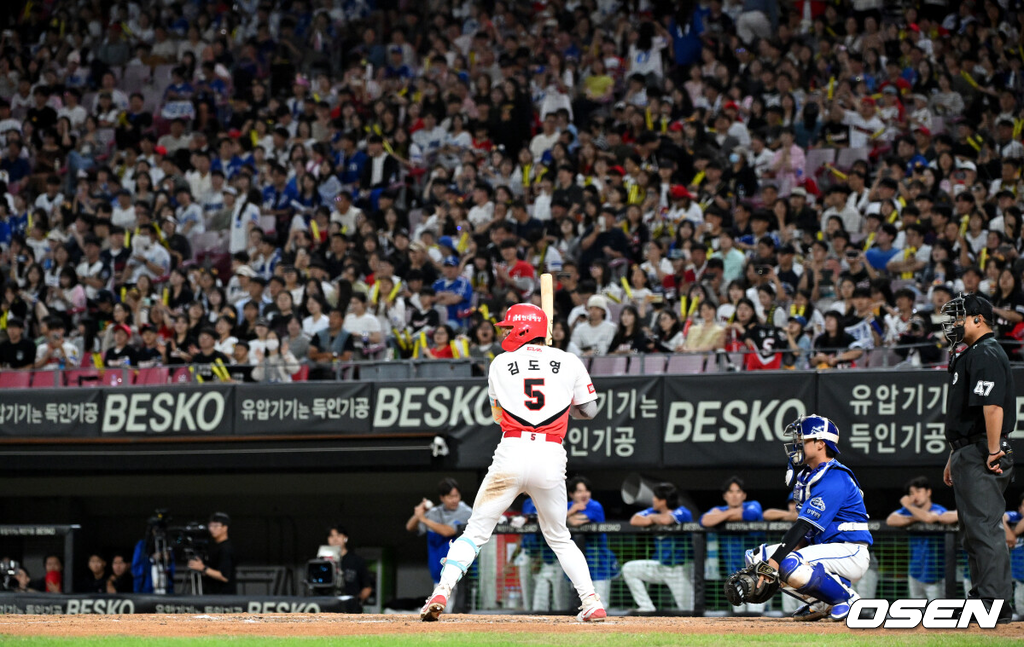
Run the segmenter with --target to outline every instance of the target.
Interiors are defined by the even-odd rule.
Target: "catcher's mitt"
[[[753,603],[757,604],[766,602],[773,597],[780,587],[779,576],[778,572],[767,562],[757,562],[746,567],[730,576],[725,583],[725,595],[730,604],[737,606],[747,603]]]

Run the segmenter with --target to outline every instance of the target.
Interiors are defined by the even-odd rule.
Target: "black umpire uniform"
[[[1001,407],[1003,412],[1000,443],[1003,450],[1009,449],[1006,438],[1015,429],[1016,407],[1013,380],[1007,355],[990,330],[951,358],[949,366],[950,378],[946,409],[945,436],[951,448],[949,464],[964,547],[967,553],[971,580],[974,586],[967,596],[988,601],[1004,599],[1001,617],[1009,617],[1013,596],[1010,559],[1002,524],[1005,507],[1004,491],[1012,479],[1012,453],[1000,460],[1002,474],[993,473],[986,464],[991,462],[984,410],[985,406]],[[990,327],[993,320],[991,303],[976,295],[961,296],[959,316],[976,324],[981,316]]]

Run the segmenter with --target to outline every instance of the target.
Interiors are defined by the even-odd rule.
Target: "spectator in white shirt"
[[[132,240],[133,253],[127,262],[125,270],[127,277],[126,283],[135,283],[141,275],[146,275],[155,280],[168,274],[171,261],[169,252],[156,241],[156,229],[153,224],[141,225],[139,230]]]
[[[329,328],[329,317],[324,313],[326,303],[315,295],[311,295],[306,298],[305,308],[310,314],[302,320],[302,332],[312,338],[314,337],[322,330]]]
[[[850,127],[849,140],[851,148],[862,148],[869,147],[874,140],[879,137],[879,133],[885,130],[885,124],[877,115],[877,106],[875,100],[870,97],[863,97],[858,105],[857,111],[846,110],[844,114],[843,123]]]
[[[212,187],[212,177],[210,173],[210,158],[208,153],[199,151],[193,154],[192,160],[195,168],[184,175],[189,185],[194,201],[202,204],[205,200]]]
[[[472,196],[473,204],[466,216],[476,231],[484,231],[494,218],[494,204],[491,200],[491,188],[487,185],[479,182],[474,188]]]
[[[259,226],[260,214],[260,206],[262,202],[262,197],[259,189],[252,188],[244,198],[240,200],[234,187],[229,187],[224,190],[225,208],[231,210],[230,236],[229,243],[229,253],[234,254],[247,251],[249,246],[250,231],[254,228]]]
[[[234,324],[234,320],[226,316],[220,316],[215,325],[217,337],[214,347],[215,350],[220,352],[229,357],[232,357],[235,345],[238,341],[237,337],[231,335]]]
[[[67,117],[73,129],[77,129],[83,126],[88,115],[86,108],[79,103],[81,98],[81,92],[76,88],[70,88],[64,93],[65,104],[57,112],[58,118]]]
[[[354,337],[356,346],[361,348],[365,357],[369,346],[382,343],[383,337],[380,321],[377,317],[367,311],[367,295],[362,292],[354,292],[350,300],[349,311],[343,322],[343,329]]]
[[[616,326],[606,319],[607,302],[606,298],[600,295],[593,295],[587,301],[588,320],[576,326],[572,334],[571,341],[581,349],[584,356],[597,356],[607,354],[609,346],[616,333]]]
[[[135,207],[131,201],[131,195],[129,191],[125,190],[120,190],[117,195],[117,199],[113,206],[111,221],[113,225],[121,226],[130,231],[135,229],[136,224],[136,214]]]
[[[352,196],[351,192],[347,191],[342,191],[336,197],[335,201],[336,209],[331,213],[330,222],[337,222],[341,227],[341,232],[349,236],[353,236],[356,232],[359,218],[362,214],[362,210],[353,205]]]
[[[436,161],[438,153],[444,144],[447,137],[447,132],[437,124],[436,117],[433,113],[427,112],[423,117],[423,128],[412,134],[412,141],[417,144],[420,148],[428,165],[432,164]]]
[[[64,196],[60,191],[61,181],[58,175],[51,175],[47,178],[46,185],[46,190],[37,197],[34,203],[34,207],[43,209],[48,216],[53,214],[55,209],[64,203]]]
[[[539,162],[545,153],[552,148],[559,138],[559,134],[556,128],[556,114],[550,113],[543,119],[543,130],[532,138],[529,148],[535,162]]]
[[[205,233],[205,222],[202,207],[193,201],[192,193],[187,188],[180,188],[177,193],[177,197],[179,205],[176,215],[182,234],[189,237],[200,234]]]

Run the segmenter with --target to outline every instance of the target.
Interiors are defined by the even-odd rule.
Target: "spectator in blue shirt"
[[[945,591],[943,547],[944,543],[943,536],[937,533],[910,533],[909,538],[910,557],[908,571],[909,598],[931,600],[945,597]],[[889,515],[886,522],[891,527],[906,527],[916,523],[937,524],[955,524],[959,520],[956,511],[948,511],[943,506],[933,503],[931,499],[932,491],[927,477],[919,476],[908,482],[905,488],[905,494],[900,501],[902,507]]]
[[[401,46],[392,46],[389,50],[390,61],[384,70],[384,79],[397,79],[404,82],[414,77],[413,71],[404,62],[404,54]]]
[[[636,604],[637,612],[654,612],[656,608],[646,589],[646,583],[659,583],[668,586],[678,610],[693,610],[693,583],[692,545],[688,537],[678,533],[668,535],[655,536],[653,559],[628,561],[622,568],[622,575]],[[661,483],[653,489],[652,506],[633,515],[629,524],[640,527],[667,526],[692,522],[692,514],[687,508],[680,506],[678,490],[670,483]]]
[[[619,569],[615,554],[609,549],[606,533],[585,535],[586,544],[584,552],[595,588],[602,600],[611,600],[611,579],[618,575]],[[602,505],[592,498],[592,488],[589,480],[581,476],[576,476],[567,483],[567,490],[569,498],[567,516],[567,523],[569,528],[590,523],[605,523],[605,514]]]
[[[211,161],[211,171],[221,171],[228,180],[232,180],[240,170],[243,164],[242,159],[233,153],[235,144],[229,139],[222,139],[219,145],[220,154]]]
[[[333,141],[335,145],[334,154],[336,166],[339,170],[339,179],[346,190],[352,190],[358,187],[364,168],[369,158],[365,152],[357,148],[357,138],[355,134],[348,132],[335,136]]]
[[[898,235],[898,231],[894,224],[884,223],[879,229],[876,235],[875,245],[865,253],[865,257],[871,267],[878,271],[885,271],[888,261],[901,251],[893,247],[893,243]]]
[[[23,147],[20,141],[11,141],[8,145],[7,155],[0,162],[0,170],[7,171],[10,183],[16,183],[28,176],[31,172],[31,168],[28,160],[22,157],[21,154]]]
[[[707,528],[715,527],[728,522],[763,522],[762,508],[758,501],[748,501],[743,481],[737,476],[732,476],[723,484],[722,493],[726,505],[714,507],[699,518],[701,525]],[[709,545],[714,538],[718,545],[718,561],[720,569],[724,567],[724,572],[729,575],[741,569],[745,566],[744,555],[746,550],[756,548],[760,542],[763,533],[734,534],[708,534]],[[757,613],[763,611],[764,604],[748,604],[736,609]]]
[[[436,294],[435,303],[447,307],[449,325],[462,327],[472,303],[473,290],[470,283],[459,271],[459,259],[454,256],[448,256],[443,262],[443,278],[439,279],[434,283],[433,288]]]

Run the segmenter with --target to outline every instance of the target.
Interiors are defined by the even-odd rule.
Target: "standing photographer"
[[[216,512],[209,518],[208,527],[213,543],[210,547],[205,562],[197,556],[189,560],[188,567],[203,574],[203,594],[230,595],[236,594],[235,570],[236,560],[232,544],[228,536],[228,531],[230,524],[230,518],[226,513]]]

